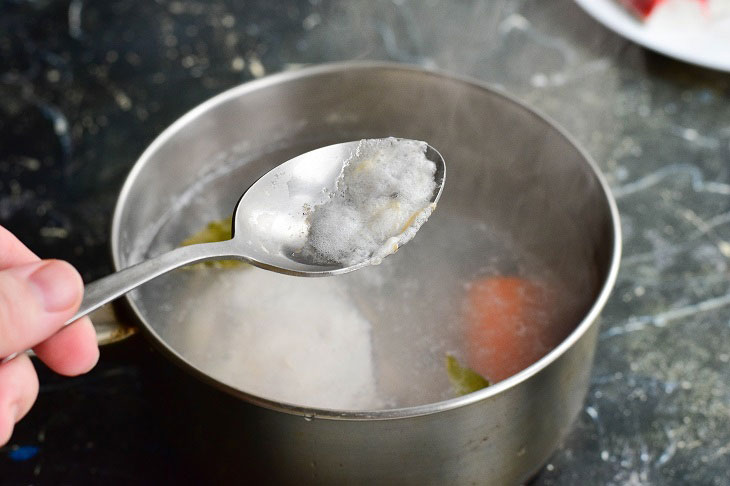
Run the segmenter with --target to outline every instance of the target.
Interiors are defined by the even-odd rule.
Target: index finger
[[[9,231],[0,225],[0,271],[12,267],[32,263],[40,259]]]

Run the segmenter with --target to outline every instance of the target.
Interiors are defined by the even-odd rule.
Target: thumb
[[[81,302],[83,291],[82,279],[76,270],[68,263],[57,260],[45,260],[6,269],[0,272],[0,357],[23,351],[43,341],[58,331],[73,314]]]

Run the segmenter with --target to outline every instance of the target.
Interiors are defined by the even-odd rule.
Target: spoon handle
[[[241,259],[240,254],[235,254],[233,240],[220,242],[199,244],[181,247],[108,275],[86,285],[82,302],[77,313],[65,323],[67,325],[146,282],[170,271],[185,265],[208,260],[233,259]]]
[[[246,259],[236,252],[232,239],[221,242],[197,244],[178,248],[151,259],[139,263],[97,280],[86,285],[81,305],[77,313],[63,325],[68,325],[105,304],[130,291],[142,284],[165,273],[185,265],[208,260],[233,259]],[[4,358],[0,358],[0,365],[12,360],[21,353],[14,353]]]

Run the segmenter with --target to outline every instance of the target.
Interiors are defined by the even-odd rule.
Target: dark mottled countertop
[[[629,484],[730,485],[730,75],[684,64],[644,50],[602,27],[570,1],[402,0],[362,2],[349,1],[43,0],[8,0],[0,4],[0,221],[42,256],[70,259],[89,281],[110,271],[108,236],[111,209],[127,171],[148,143],[176,118],[200,102],[238,83],[305,64],[352,59],[385,59],[436,67],[488,81],[543,111],[567,128],[597,161],[609,180],[623,219],[624,255],[616,289],[605,310],[589,396],[572,433],[533,482],[539,485]],[[158,359],[139,336],[104,351],[99,366],[89,375],[75,379],[60,378],[39,366],[42,384],[38,405],[18,427],[10,444],[0,450],[0,484],[189,481],[173,440],[160,430],[158,408],[148,399],[146,370]]]

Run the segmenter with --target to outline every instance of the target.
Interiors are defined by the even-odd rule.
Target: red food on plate
[[[645,19],[652,13],[653,9],[665,0],[620,0],[620,2],[635,14],[642,19]]]
[[[619,0],[619,2],[642,20],[646,20],[659,5],[666,2],[666,0]],[[689,1],[695,1],[706,6],[707,0],[686,0]]]
[[[470,368],[493,382],[502,380],[520,371],[539,359],[560,343],[565,336],[565,323],[560,321],[567,316],[557,308],[561,305],[558,292],[544,283],[511,276],[495,276],[481,279],[473,283],[467,295],[467,361]]]

